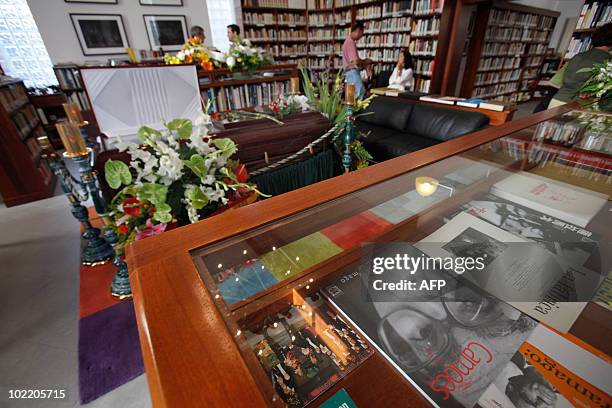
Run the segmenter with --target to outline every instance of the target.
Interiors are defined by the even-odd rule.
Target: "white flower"
[[[232,56],[228,56],[226,59],[226,63],[230,68],[234,66],[235,66],[236,62],[235,58]]]

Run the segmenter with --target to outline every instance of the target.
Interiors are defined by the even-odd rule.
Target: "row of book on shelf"
[[[610,312],[609,283],[605,271],[587,269],[590,259],[597,256],[605,239],[589,227],[589,223],[607,203],[608,195],[532,173],[512,173],[448,212],[439,228],[419,241],[364,247],[371,254],[363,258],[362,264],[331,279],[318,293],[299,293],[300,304],[286,306],[256,320],[262,323],[240,328],[279,396],[290,407],[304,407],[340,381],[376,351],[435,407],[450,406],[496,408],[552,407],[556,408],[610,406],[612,393],[610,356],[596,347],[567,333],[593,298],[604,317]],[[362,214],[358,229],[367,229],[368,221],[379,231],[391,228],[449,198],[456,191],[467,191],[476,183],[501,172],[496,164],[455,157],[456,170],[439,178],[442,186],[425,198],[414,189],[377,205]],[[287,278],[277,278],[275,259],[299,252],[302,244],[298,241],[223,271],[221,295],[230,304],[247,298]],[[480,256],[487,259],[486,287],[469,273],[458,273],[455,266],[417,267],[409,272],[400,266],[385,270],[383,274],[372,274],[377,259],[392,258],[397,255],[425,261]],[[419,291],[401,290],[406,277],[444,280],[449,287],[444,290],[430,290],[425,296]],[[337,254],[345,244],[341,235],[317,241],[330,249],[319,253]],[[396,284],[392,294],[376,292],[376,281]],[[533,256],[516,261],[516,247],[528,248]],[[334,230],[333,225],[316,234],[324,238]],[[521,301],[528,291],[531,302]],[[504,154],[505,145],[495,142]],[[317,255],[317,263],[327,258]]]
[[[209,100],[212,101],[211,112],[223,112],[233,110],[239,110],[249,108],[266,106],[288,92],[290,88],[289,81],[276,81],[257,84],[246,84],[233,86],[221,87],[217,89],[210,89],[201,92],[203,103],[206,104]]]
[[[12,84],[0,87],[0,103],[6,112],[10,112],[19,106],[20,106],[28,100],[28,96],[24,86],[20,83]]]
[[[609,22],[612,22],[612,4],[608,1],[596,1],[591,3],[585,2],[576,24],[576,30],[594,28],[604,25]]]

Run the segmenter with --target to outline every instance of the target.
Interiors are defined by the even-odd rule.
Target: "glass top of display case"
[[[577,306],[557,319],[520,303],[538,302],[543,299],[507,298],[488,287],[454,282],[452,299],[447,292],[437,292],[436,302],[417,305],[409,297],[391,302],[355,301],[363,296],[363,286],[355,283],[364,259],[364,248],[373,243],[407,243],[403,249],[415,256],[430,256],[424,242],[444,242],[446,251],[455,257],[481,250],[494,258],[511,243],[535,245],[529,249],[534,259],[545,253],[553,257],[565,277],[580,286],[570,272],[584,277],[585,293],[569,300],[586,303],[596,295],[605,271],[610,271],[612,263],[609,248],[612,225],[609,200],[612,194],[612,165],[609,116],[581,111],[572,111],[426,166],[220,242],[192,252],[198,271],[229,327],[236,328],[242,352],[265,394],[273,401],[282,401],[290,406],[305,406],[336,385],[377,350],[434,405],[449,396],[459,406],[472,406],[540,320],[563,332],[568,330],[585,306]],[[455,391],[442,384],[448,395],[430,389],[432,365],[440,369],[468,338],[490,346],[488,350],[503,356],[497,365],[491,365],[468,390]],[[538,280],[543,298],[560,280],[545,284]],[[529,280],[527,272],[521,274],[522,286],[535,285],[536,280]],[[427,339],[413,340],[425,332],[409,332],[427,327]],[[535,265],[522,265],[515,268],[534,269]]]

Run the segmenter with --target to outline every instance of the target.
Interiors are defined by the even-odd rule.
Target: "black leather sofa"
[[[383,161],[443,142],[481,129],[488,125],[490,119],[482,113],[436,106],[415,102],[402,98],[376,97],[365,112],[370,114],[358,117],[355,125],[359,134],[359,139],[377,162]]]

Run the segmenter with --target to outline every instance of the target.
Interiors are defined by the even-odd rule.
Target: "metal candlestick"
[[[349,173],[352,162],[352,158],[351,156],[350,145],[355,141],[355,133],[353,111],[353,104],[347,102],[347,109],[345,130],[344,139],[344,149],[342,161],[345,173]]]
[[[64,153],[65,156],[72,158],[78,166],[82,182],[89,192],[97,212],[104,221],[104,237],[114,250],[114,255],[113,264],[119,269],[114,276],[111,285],[111,294],[122,299],[132,296],[127,265],[118,254],[117,247],[118,239],[112,228],[112,221],[110,218],[108,209],[101,195],[96,174],[92,169],[89,158],[92,149],[87,148],[87,154],[84,155],[74,156]]]
[[[80,202],[86,201],[88,197],[87,191],[79,191],[74,184],[72,178],[63,161],[56,153],[51,146],[47,137],[43,136],[36,139],[42,151],[41,157],[46,160],[54,173],[58,177],[62,189],[69,201],[71,206],[71,212],[76,219],[83,225],[84,229],[82,237],[86,240],[87,244],[81,256],[81,263],[85,265],[94,266],[103,264],[113,258],[114,253],[113,249],[100,234],[100,230],[93,227],[89,219],[88,211]]]

